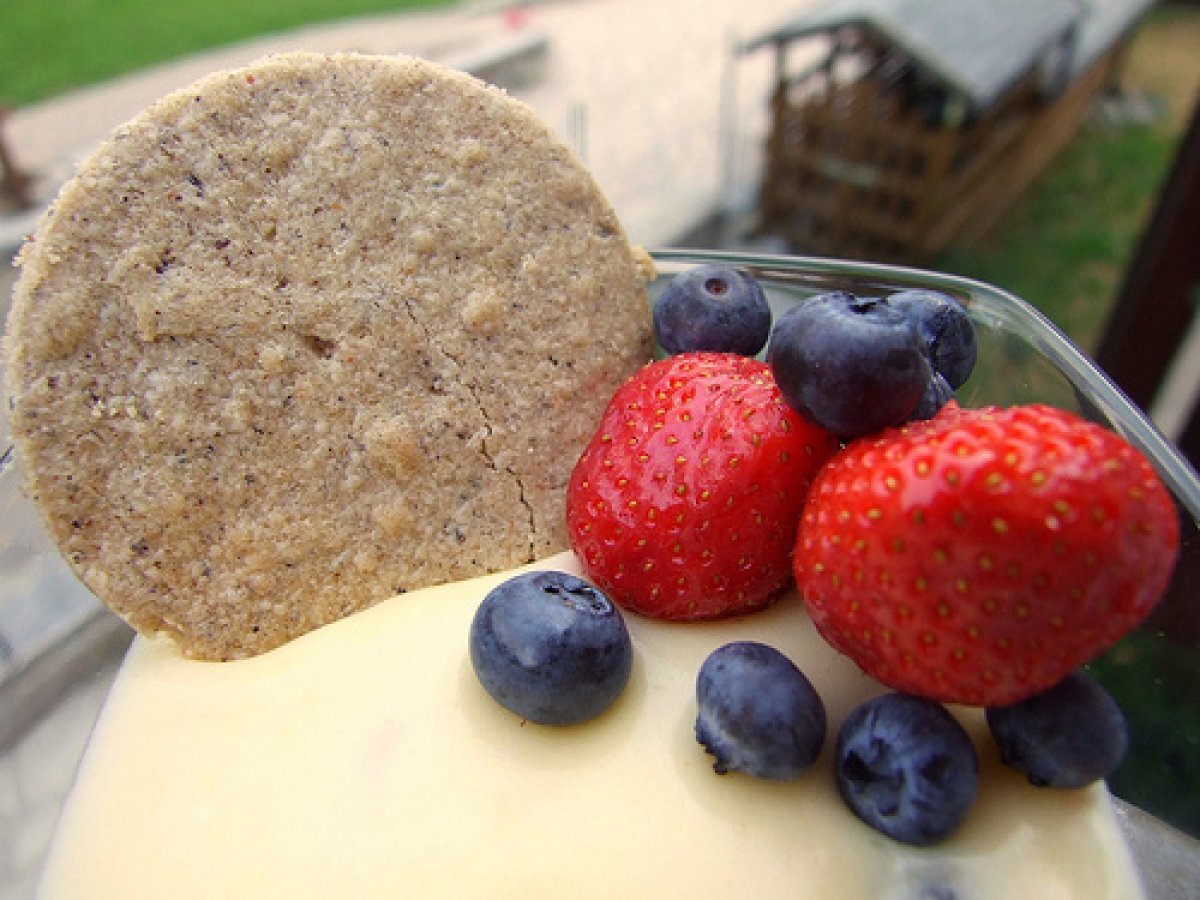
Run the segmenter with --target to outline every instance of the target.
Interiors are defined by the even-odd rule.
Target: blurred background
[[[239,64],[279,48],[414,53],[472,71],[527,101],[586,159],[636,242],[649,246],[723,247],[890,260],[934,267],[992,282],[1033,302],[1103,365],[1193,459],[1200,441],[1194,416],[1200,336],[1182,354],[1195,301],[1195,267],[1178,262],[1170,285],[1154,281],[1135,264],[1171,239],[1196,246],[1195,148],[1182,158],[1200,84],[1200,4],[1181,0],[1006,0],[996,3],[943,0],[746,0],[735,7],[712,0],[567,0],[528,3],[432,0],[211,0],[202,4],[145,0],[0,0],[0,254],[9,255],[78,160],[118,124],[156,97],[217,66]],[[1161,209],[1187,195],[1193,212]]]
[[[533,106],[593,170],[636,244],[868,258],[920,265],[989,281],[1030,301],[1097,360],[1193,460],[1197,460],[1200,333],[1194,314],[1200,291],[1200,140],[1195,123],[1200,76],[1200,2],[1136,0],[715,0],[564,0],[528,3],[371,0],[0,0],[0,256],[6,264],[75,165],[118,125],[156,98],[210,71],[287,49],[415,54],[461,68],[498,85]],[[1121,696],[1138,740],[1153,742],[1114,778],[1113,788],[1193,834],[1200,834],[1200,680],[1194,655],[1200,632],[1193,613],[1165,639],[1123,644],[1096,667],[1117,693],[1154,671],[1155,696]],[[89,721],[22,747],[0,722],[0,797],[30,781],[18,771],[35,757],[78,754]],[[53,821],[44,815],[31,835],[0,831],[0,879],[28,879]],[[26,665],[0,618],[0,676]],[[0,802],[0,819],[30,821],[30,797]],[[0,305],[6,310],[15,270],[0,265]],[[73,707],[74,721],[94,713],[94,697]],[[57,781],[44,787],[50,806],[66,787]]]

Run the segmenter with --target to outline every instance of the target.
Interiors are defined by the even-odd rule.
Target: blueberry
[[[929,699],[894,693],[877,696],[855,709],[845,721],[838,733],[835,764],[837,784],[844,799],[860,819],[892,838],[909,844],[929,845],[944,839],[960,825],[972,805],[978,786],[978,761],[972,742],[963,728],[943,706]]]
[[[623,691],[632,669],[632,646],[625,623],[617,607],[598,589],[573,575],[552,571],[522,573],[498,585],[484,598],[470,626],[469,649],[473,667],[483,687],[497,702],[527,720],[548,725],[567,725],[586,721],[605,711]]]
[[[776,323],[770,338],[768,361],[784,397],[794,409],[841,438],[849,439],[906,422],[925,394],[932,374],[924,342],[913,319],[876,297],[860,297],[843,291],[813,296],[786,311]]]
[[[974,327],[964,307],[959,301],[948,295],[930,290],[909,290],[892,294],[886,299],[889,305],[911,317],[917,325],[918,332],[926,342],[932,367],[943,376],[952,388],[956,389],[962,386],[970,375],[977,359],[977,341]]]
[[[687,270],[672,279],[657,298],[653,308],[653,322],[657,340],[669,354],[696,351],[730,352],[748,356],[755,356],[766,343],[771,328],[771,313],[765,295],[756,280],[743,270],[711,265],[703,265]]]
[[[762,779],[785,780],[797,777],[809,768],[819,755],[826,733],[826,713],[820,697],[804,674],[784,655],[768,645],[749,641],[726,644],[709,655],[699,671],[696,688],[699,709],[695,727],[696,739],[715,757],[714,770],[721,774],[735,770]]]
[[[943,376],[938,372],[934,371],[924,394],[917,406],[910,416],[910,420],[925,420],[933,418],[947,403],[955,398],[955,392]]]
[[[987,709],[986,718],[1004,763],[1024,773],[1033,785],[1077,789],[1107,777],[1119,766],[1128,748],[1127,723],[1117,703],[1095,679],[1078,671],[1051,688],[1009,706]]]

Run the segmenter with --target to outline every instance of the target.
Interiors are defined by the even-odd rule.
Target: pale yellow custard
[[[617,705],[592,723],[562,730],[525,723],[490,700],[474,677],[467,655],[468,624],[487,590],[507,575],[496,575],[403,595],[252,659],[219,664],[184,660],[168,642],[137,639],[102,713],[55,840],[42,888],[43,898],[570,897],[926,898],[1122,898],[1143,896],[1103,786],[1072,792],[1037,789],[1000,764],[978,711],[957,710],[977,743],[983,776],[976,804],[960,831],[935,849],[911,849],[878,834],[852,816],[837,794],[831,767],[833,734],[852,705],[881,689],[819,639],[793,594],[767,612],[716,624],[664,624],[628,615],[635,653],[634,676]],[[733,639],[761,639],[788,654],[809,676],[827,704],[831,733],[818,764],[794,784],[764,783],[742,775],[719,776],[693,735],[695,675],[708,652]],[[536,566],[576,571],[575,558],[565,553]]]

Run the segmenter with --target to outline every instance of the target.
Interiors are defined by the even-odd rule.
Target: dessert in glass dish
[[[961,830],[932,849],[917,850],[881,837],[841,809],[824,762],[793,784],[760,783],[744,775],[717,776],[691,734],[692,684],[704,655],[727,640],[762,640],[783,648],[812,675],[835,721],[861,698],[883,690],[822,644],[790,593],[766,612],[705,624],[662,623],[627,615],[638,659],[626,694],[603,717],[562,731],[516,721],[481,691],[466,665],[466,627],[482,595],[504,575],[391,600],[252,660],[216,664],[184,660],[167,642],[138,639],[101,718],[51,858],[49,886],[116,884],[188,883],[211,894],[218,886],[368,891],[400,884],[413,893],[494,896],[572,882],[572,891],[687,887],[702,894],[727,879],[765,896],[811,888],[813,894],[922,896],[921,890],[951,889],[955,896],[1003,896],[1024,876],[1031,896],[1052,885],[1050,896],[1129,896],[1138,871],[1147,897],[1185,897],[1196,882],[1170,880],[1198,870],[1195,843],[1129,801],[1113,801],[1100,785],[1070,794],[1032,786],[982,752],[980,798]],[[702,263],[739,266],[759,279],[776,315],[803,298],[833,289],[869,294],[916,288],[941,291],[964,301],[979,338],[977,370],[958,394],[963,405],[1044,402],[1076,411],[1124,435],[1152,461],[1178,504],[1181,526],[1180,563],[1162,604],[1191,603],[1182,577],[1196,562],[1200,485],[1184,461],[1081,353],[1022,301],[988,285],[910,269],[837,261],[666,251],[654,255],[659,272],[651,297],[677,272]],[[8,547],[28,590],[64,591],[56,551],[44,542]],[[534,567],[579,571],[575,559],[559,554]],[[32,513],[14,491],[6,521]],[[974,739],[986,747],[977,715],[964,714]],[[1164,641],[1152,620],[1143,630]]]

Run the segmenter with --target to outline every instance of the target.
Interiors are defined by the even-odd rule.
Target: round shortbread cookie
[[[12,425],[27,484],[63,553],[88,587],[141,632],[173,635],[186,655],[215,660],[251,656],[400,591],[518,565],[566,547],[563,505],[568,474],[615,387],[652,354],[644,266],[585,168],[522,103],[468,76],[410,58],[290,54],[212,76],[161,100],[119,131],[77,170],[23,250],[6,342]]]

